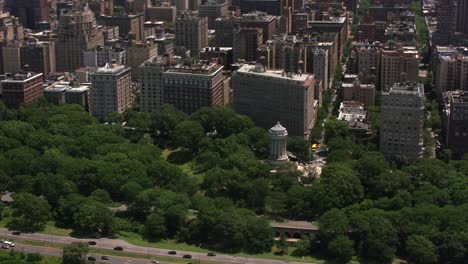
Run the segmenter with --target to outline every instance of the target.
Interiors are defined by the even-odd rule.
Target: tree
[[[301,137],[288,137],[287,148],[290,151],[299,158],[303,160],[308,160],[310,152],[309,147],[309,142],[303,138]]]
[[[350,205],[359,201],[363,198],[364,191],[359,179],[354,171],[346,165],[338,163],[332,163],[323,170],[319,184],[314,184],[312,188],[313,190],[312,194],[313,196],[314,205],[319,213],[322,213],[332,208],[341,208]]]
[[[153,213],[148,216],[146,220],[144,231],[144,235],[148,240],[153,241],[158,241],[161,239],[165,238],[167,232],[165,220],[163,216],[159,214],[155,213]]]
[[[86,256],[89,250],[88,244],[84,243],[71,243],[73,244],[66,245],[63,249],[63,263],[70,264],[82,264],[86,263]]]
[[[284,232],[282,233],[281,234],[279,239],[276,243],[277,253],[281,255],[288,254],[288,246],[287,238]]]
[[[193,121],[184,121],[180,123],[175,127],[174,136],[174,140],[175,144],[181,147],[187,148],[191,150],[196,150],[201,140],[205,135],[203,128],[199,122]]]
[[[111,236],[114,234],[113,225],[113,221],[112,212],[106,207],[102,204],[93,200],[89,200],[82,204],[79,208],[73,215],[73,229],[77,234],[86,235],[94,235],[98,234],[106,236]]]
[[[348,236],[340,235],[335,238],[329,243],[327,248],[328,250],[328,256],[336,263],[344,264],[349,262],[354,254],[354,242],[347,237]]]
[[[44,229],[46,224],[49,219],[50,206],[47,201],[29,193],[19,193],[14,196],[14,201],[12,205],[13,212],[11,221],[8,225],[10,228],[25,232],[35,232],[40,231]]]
[[[267,220],[255,217],[248,217],[247,222],[247,227],[245,237],[246,252],[255,253],[270,252],[272,247],[274,243],[274,236],[273,231],[269,225],[269,223]]]
[[[422,236],[416,235],[411,235],[406,242],[406,246],[405,248],[408,256],[408,260],[412,263],[419,264],[423,264],[438,263],[438,258],[435,247],[431,241],[426,238]]]
[[[327,142],[331,139],[336,137],[347,138],[349,135],[349,131],[348,124],[344,121],[339,120],[335,119],[331,119],[325,123],[325,141]]]

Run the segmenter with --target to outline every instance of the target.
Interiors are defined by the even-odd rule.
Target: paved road
[[[293,262],[278,260],[240,257],[225,255],[219,255],[211,257],[206,255],[206,253],[183,251],[177,250],[177,255],[173,256],[168,254],[169,249],[153,248],[132,245],[125,241],[118,239],[110,239],[106,238],[94,239],[83,239],[61,236],[56,236],[37,233],[25,234],[22,233],[18,236],[13,235],[11,232],[4,228],[0,228],[0,236],[6,236],[13,241],[15,237],[24,239],[56,243],[62,243],[67,244],[75,242],[87,242],[91,240],[98,242],[94,247],[100,249],[113,250],[114,247],[118,246],[122,247],[125,252],[137,253],[143,256],[151,255],[154,256],[163,256],[179,258],[186,254],[190,254],[193,258],[192,262],[197,259],[201,260],[218,262],[232,264],[283,264],[287,263],[292,264],[299,264],[305,262]],[[127,263],[133,263],[132,261]]]
[[[62,257],[62,250],[60,249],[46,247],[34,246],[25,244],[17,243],[14,249],[17,251],[23,252],[35,253],[39,253],[43,255],[57,257]],[[96,254],[92,253],[87,255],[96,257],[96,263],[122,264],[147,264],[151,262],[148,260],[132,258],[127,257],[109,256],[109,260],[101,260],[102,254]],[[160,264],[168,264],[170,263],[164,262],[160,262]]]

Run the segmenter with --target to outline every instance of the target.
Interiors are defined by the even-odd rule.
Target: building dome
[[[278,122],[277,123],[277,124],[270,129],[270,134],[275,135],[287,135],[287,129],[284,127]]]

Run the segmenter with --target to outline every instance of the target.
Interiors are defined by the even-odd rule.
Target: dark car
[[[96,261],[96,257],[92,256],[88,256],[88,260],[91,261]]]
[[[11,233],[14,235],[19,235],[22,233],[18,231],[15,231]]]
[[[119,251],[123,251],[123,248],[119,246],[115,247],[114,246],[114,250]]]
[[[216,254],[211,252],[206,254],[208,255],[206,256],[216,256]]]
[[[184,255],[183,254],[183,258],[190,259],[192,258],[192,255],[188,254]]]
[[[109,260],[111,259],[107,256],[101,256],[101,260]]]
[[[88,241],[88,244],[91,245],[95,245],[98,243],[95,241]]]
[[[172,255],[176,255],[178,253],[175,251],[169,251],[168,254]]]

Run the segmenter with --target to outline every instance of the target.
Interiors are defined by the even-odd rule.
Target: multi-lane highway
[[[99,238],[101,239],[92,239],[97,244],[91,247],[100,249],[111,250],[118,246],[123,248],[123,251],[133,253],[140,254],[144,257],[149,255],[154,256],[160,256],[180,258],[187,254],[192,255],[193,259],[186,262],[196,262],[196,260],[212,261],[220,263],[235,264],[283,264],[287,263],[294,264],[301,264],[305,262],[292,262],[280,260],[241,257],[225,255],[209,256],[205,253],[184,251],[177,251],[177,255],[168,255],[168,249],[152,248],[132,245],[125,241],[118,239]],[[71,237],[49,235],[37,233],[14,235],[6,229],[0,227],[0,236],[7,237],[12,240],[16,238],[21,239],[33,240],[54,243],[60,243],[67,244],[75,242],[87,242],[91,239],[80,239]],[[121,264],[125,263],[132,264],[149,263],[148,259],[145,261],[128,258],[119,258],[111,256],[111,262],[107,261],[109,263]],[[48,255],[49,252],[54,252],[52,256],[61,256],[61,251],[57,254],[54,249],[46,248],[50,251],[39,252],[39,253]],[[33,246],[21,245],[26,252]],[[116,259],[117,262],[113,262],[112,259]],[[100,255],[96,258],[100,260]],[[20,246],[16,249],[19,250]]]

